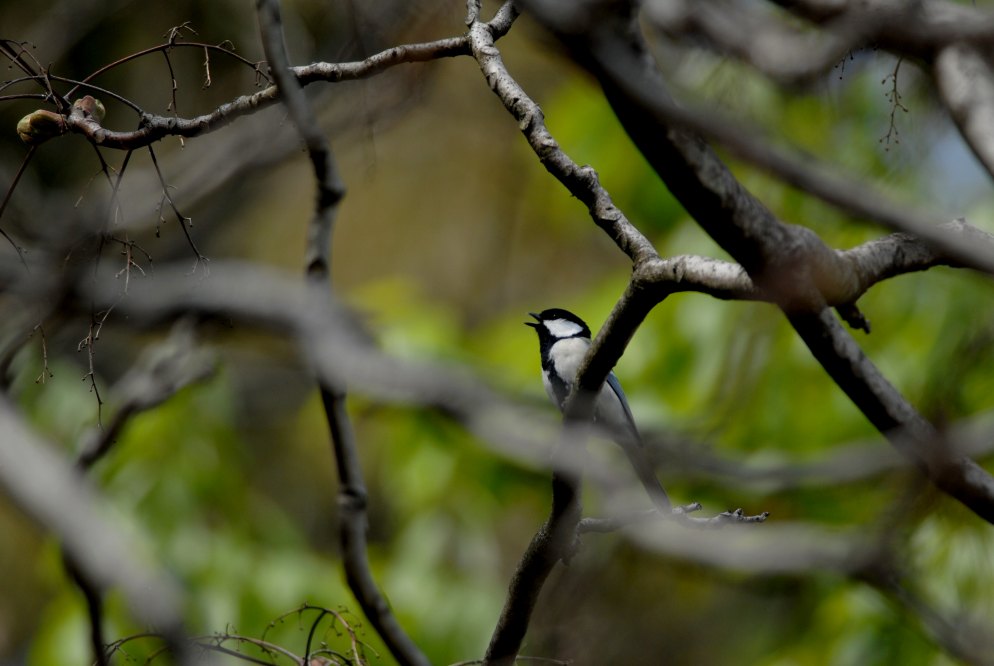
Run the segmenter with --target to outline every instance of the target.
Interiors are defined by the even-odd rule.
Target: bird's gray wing
[[[614,393],[617,398],[617,403],[620,407],[621,415],[613,414],[609,416],[605,414],[602,418],[609,422],[608,425],[614,428],[623,428],[623,434],[628,434],[633,437],[635,442],[641,445],[641,439],[626,397],[617,377],[613,372],[610,372],[606,380],[606,386]]]

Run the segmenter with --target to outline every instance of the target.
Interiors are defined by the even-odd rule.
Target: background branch
[[[987,521],[994,521],[994,478],[973,462],[962,458],[947,459],[935,446],[934,430],[879,372],[828,311],[819,286],[824,264],[836,261],[812,232],[782,224],[762,203],[743,188],[713,152],[698,137],[660,122],[654,102],[670,99],[640,40],[627,33],[627,18],[613,15],[589,27],[592,37],[559,34],[604,86],[606,97],[634,143],[694,219],[743,266],[756,283],[776,294],[776,300],[820,364],[852,401],[895,446],[921,464],[935,483]],[[590,354],[604,353],[606,360],[591,377],[594,385],[604,377],[651,306],[634,286],[627,291],[593,345]],[[554,28],[564,20],[550,15],[546,6],[538,15]],[[960,248],[967,243],[945,242],[942,250],[953,244]],[[977,258],[985,262],[991,258],[982,250]],[[937,235],[930,231],[927,240]]]
[[[43,448],[49,439],[78,453],[54,457],[91,496],[54,495],[101,513],[109,500],[135,511],[191,600],[180,609],[176,588],[162,627],[107,645],[102,632],[148,621],[104,595],[114,588],[127,603],[138,588],[127,569],[105,573],[67,549],[66,563],[86,596],[98,665],[127,656],[155,662],[212,652],[220,659],[366,662],[366,649],[402,663],[452,663],[484,651],[488,662],[510,664],[526,638],[534,660],[632,663],[661,654],[690,663],[742,661],[773,653],[803,661],[816,637],[827,660],[989,662],[989,525],[994,497],[988,466],[992,448],[989,391],[994,321],[983,307],[990,279],[963,271],[933,271],[873,289],[886,279],[941,266],[989,271],[994,260],[982,174],[957,152],[960,136],[985,163],[992,14],[984,7],[942,1],[505,1],[487,22],[479,0],[456,12],[439,0],[350,2],[318,10],[303,2],[281,17],[278,0],[258,0],[258,19],[231,0],[169,3],[152,11],[119,1],[103,21],[98,3],[55,1],[51,12],[80,17],[49,44],[0,40],[12,79],[0,83],[3,118],[31,144],[0,146],[0,180],[6,181],[0,239],[0,369],[14,433]],[[602,325],[577,383],[590,392],[617,363],[652,458],[672,495],[688,503],[673,517],[638,511],[646,503],[622,454],[589,422],[589,393],[578,389],[561,424],[539,395],[533,339],[522,333],[519,313],[557,304]],[[30,493],[4,477],[0,460],[0,490],[16,500],[0,508],[0,565],[16,572],[0,606],[0,659],[72,660],[50,636],[79,631],[79,605],[33,525],[62,538]],[[373,632],[365,646],[348,611],[314,608],[325,624],[299,617],[257,641],[227,631],[188,642],[180,618],[250,628],[315,591],[331,599],[359,598]],[[162,215],[168,204],[183,227],[197,219],[197,259],[211,257],[212,272],[190,276],[184,237]],[[197,341],[218,352],[217,379],[159,404],[210,370]],[[696,298],[666,299],[685,290],[725,300],[770,302],[782,310]],[[114,563],[135,559],[151,577],[164,577],[141,553],[118,549]],[[22,12],[0,8],[0,22],[23,37]],[[95,386],[106,400],[103,431],[92,428]],[[826,637],[809,617],[847,618]],[[77,477],[91,466],[107,501]],[[575,196],[599,229],[577,223]],[[830,310],[846,323],[873,335],[856,342]],[[465,56],[474,59],[407,68],[398,65]],[[305,65],[290,66],[282,30]],[[337,474],[327,466],[326,430],[331,434]],[[20,458],[13,471],[47,482]],[[266,268],[304,264],[305,277]],[[898,231],[878,239],[861,221]],[[730,171],[706,142],[737,159]],[[346,202],[338,163],[353,186]],[[161,326],[179,324],[161,348]],[[132,46],[150,28],[152,47]],[[328,293],[335,237],[335,291]],[[495,47],[514,25],[524,31]]]
[[[349,586],[370,622],[400,664],[429,664],[428,660],[402,628],[373,578],[368,559],[366,539],[367,521],[366,507],[367,499],[355,436],[346,409],[346,396],[340,385],[321,380],[319,386],[332,441],[340,485],[338,501],[343,562]],[[329,259],[332,228],[339,203],[346,193],[330,148],[295,76],[290,71],[283,34],[279,0],[259,0],[257,4],[265,49],[280,95],[307,148],[317,186],[317,197],[313,217],[309,225],[305,263],[307,278],[319,288],[326,288],[330,273]]]
[[[54,534],[59,540],[66,556],[73,566],[102,592],[115,586],[121,590],[134,616],[162,633],[166,643],[178,664],[194,664],[183,626],[179,590],[171,580],[147,562],[148,548],[114,526],[107,516],[106,508],[80,476],[45,443],[35,436],[6,398],[0,398],[0,422],[5,433],[4,446],[0,448],[0,487],[35,523]]]

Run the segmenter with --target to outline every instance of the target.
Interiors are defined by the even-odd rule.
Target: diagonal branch
[[[696,135],[666,125],[653,102],[670,98],[641,41],[629,32],[629,22],[616,18],[599,21],[589,34],[579,31],[559,35],[578,58],[601,82],[608,100],[631,138],[673,193],[701,226],[744,267],[755,283],[777,295],[776,300],[816,358],[865,416],[901,451],[912,458],[938,486],[986,520],[994,523],[994,478],[969,459],[942,451],[932,426],[893,388],[827,310],[819,286],[820,265],[826,256],[813,232],[782,224],[764,205],[741,186],[711,149]],[[598,336],[591,365],[597,362],[598,346],[610,356],[597,370],[614,365],[626,341],[651,307],[634,282],[605,325],[616,344],[608,344]],[[539,17],[555,29],[560,18],[541,11]],[[990,261],[990,253],[973,251]],[[810,250],[814,236],[816,252]]]
[[[191,323],[187,321],[176,326],[169,340],[148,350],[113,388],[113,393],[123,398],[109,425],[96,428],[80,439],[75,466],[80,473],[85,473],[109,451],[125,426],[133,416],[161,404],[187,385],[205,379],[213,373],[214,367],[205,354],[196,348]],[[91,645],[97,666],[104,666],[109,663],[103,629],[103,591],[88,569],[79,565],[69,549],[63,547],[63,558],[67,571],[84,596],[88,609]]]
[[[530,623],[533,611],[545,582],[559,561],[568,561],[576,548],[581,514],[580,491],[580,476],[557,467],[553,474],[552,487],[552,507],[549,516],[533,537],[517,566],[509,585],[509,591],[483,660],[484,666],[513,666]],[[556,457],[575,456],[580,443],[563,436]]]
[[[470,25],[468,35],[473,56],[478,62],[488,84],[517,122],[522,132],[544,167],[564,185],[570,193],[585,204],[594,222],[604,230],[635,263],[657,257],[658,253],[648,240],[613,203],[609,194],[601,185],[594,168],[578,165],[562,150],[545,125],[543,112],[509,73],[495,44],[497,34],[490,24],[477,21]],[[513,3],[506,3],[507,10],[513,19]]]
[[[592,168],[578,166],[561,149],[546,127],[541,109],[509,74],[494,43],[496,34],[492,25],[479,21],[480,5],[476,0],[468,0],[469,38],[473,53],[489,85],[515,119],[545,168],[565,185],[569,191],[586,204],[593,219],[636,262],[659,257],[654,248],[614,204]],[[546,580],[558,562],[568,560],[574,550],[581,513],[580,494],[581,475],[556,465],[552,480],[552,504],[550,515],[534,536],[519,563],[509,585],[509,591],[482,663],[488,666],[513,666],[530,623],[532,614]],[[590,411],[590,405],[574,399],[565,415],[566,424],[583,422],[581,411]],[[564,437],[559,445],[557,458],[575,455],[580,446]],[[495,24],[503,15],[509,23],[518,15],[513,1],[504,2],[495,19]]]
[[[653,152],[651,162],[686,209],[720,244],[737,243],[743,252],[755,252],[776,245],[777,235],[791,243],[784,230],[764,223],[772,215],[763,205],[757,206],[725,167],[708,174],[707,187],[701,188],[687,165],[700,174],[708,171],[710,166],[720,162],[698,133],[727,147],[733,154],[768,172],[788,184],[805,191],[851,215],[875,222],[893,230],[913,234],[962,264],[994,275],[994,253],[988,247],[978,247],[937,230],[934,222],[941,215],[896,204],[888,196],[858,180],[846,176],[802,152],[777,148],[778,142],[761,129],[704,108],[685,106],[675,101],[663,84],[643,43],[633,44],[636,37],[625,18],[619,17],[612,3],[594,2],[598,11],[552,0],[532,0],[526,4],[564,41],[579,63],[595,75],[610,99],[625,100],[625,107],[614,109],[619,116],[627,106],[640,110],[622,122],[642,124],[639,134],[653,140],[641,141],[640,150]],[[713,212],[725,204],[737,208],[738,225],[723,225],[723,216]],[[758,243],[740,236],[755,233],[769,237],[766,244]],[[749,262],[742,263],[750,271]]]
[[[142,546],[107,517],[103,504],[92,489],[69,463],[61,458],[50,445],[35,435],[7,399],[0,400],[0,429],[4,434],[3,445],[0,449],[0,488],[25,514],[57,537],[67,558],[101,593],[112,587],[119,588],[136,618],[161,632],[177,664],[191,664],[195,662],[183,628],[180,592],[173,581],[145,561]]]

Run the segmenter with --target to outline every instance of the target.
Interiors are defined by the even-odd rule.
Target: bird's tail
[[[665,514],[669,514],[673,508],[667,493],[656,475],[653,467],[640,440],[641,439],[619,438],[619,443],[629,460],[637,476],[657,510]]]

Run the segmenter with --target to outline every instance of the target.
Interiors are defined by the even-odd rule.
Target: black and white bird
[[[538,335],[541,356],[543,383],[551,400],[561,411],[574,383],[579,368],[591,344],[591,332],[583,320],[567,310],[556,308],[529,314],[537,321],[525,323],[535,329]],[[667,495],[646,458],[641,439],[625,395],[614,372],[610,372],[596,399],[594,406],[594,421],[610,432],[613,438],[625,452],[637,475],[656,507],[663,512],[670,512],[670,503]]]

